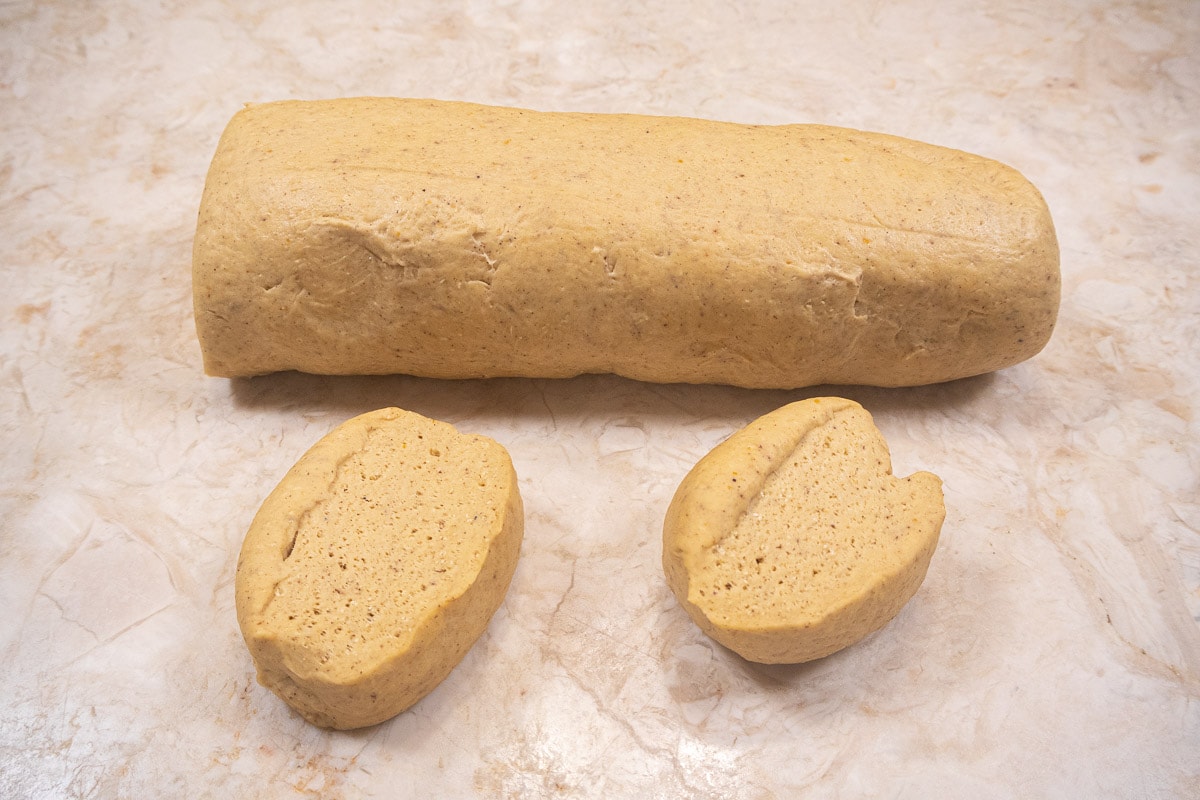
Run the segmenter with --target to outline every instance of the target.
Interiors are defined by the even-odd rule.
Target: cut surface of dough
[[[888,447],[867,411],[850,400],[826,397],[790,404],[749,424],[706,455],[680,484],[664,523],[664,567],[669,585],[691,617],[707,634],[747,659],[767,663],[797,663],[830,655],[885,625],[914,594],[924,578],[945,516],[940,479],[924,471],[900,480],[892,474]]]
[[[412,705],[446,677],[486,627],[503,598],[515,567],[523,529],[522,506],[511,461],[503,447],[487,437],[461,434],[450,425],[397,409],[385,409],[350,419],[326,436],[297,462],[263,504],[244,539],[236,580],[238,618],[261,682],[315,724],[337,728],[360,727],[382,721]]]

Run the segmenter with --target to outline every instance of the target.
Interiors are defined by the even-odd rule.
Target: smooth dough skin
[[[791,404],[758,419],[713,449],[683,480],[668,510],[664,525],[663,563],[667,582],[684,609],[706,634],[750,661],[765,663],[799,663],[823,657],[853,644],[889,622],[915,593],[925,577],[945,515],[940,478],[922,471],[900,480],[892,475],[888,447],[869,414],[853,401],[825,396]]]
[[[195,319],[206,371],[213,376],[248,376],[289,369],[322,374],[410,374],[437,378],[558,377],[604,372],[652,382],[720,383],[759,388],[789,388],[820,384],[919,385],[975,375],[1013,365],[1041,351],[1054,328],[1060,296],[1059,252],[1049,211],[1037,190],[1016,171],[993,160],[896,137],[816,125],[754,126],[683,118],[546,112],[427,100],[357,98],[253,104],[235,115],[220,141],[208,174],[194,242],[193,282]]]
[[[523,530],[523,510],[511,461],[504,448],[487,437],[461,434],[447,424],[393,408],[357,416],[338,427],[307,451],[266,499],[245,536],[236,573],[236,614],[261,682],[315,725],[346,730],[379,723],[410,707],[442,682],[480,636],[503,599],[516,566]]]

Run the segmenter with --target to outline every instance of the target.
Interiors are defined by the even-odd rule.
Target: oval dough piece
[[[761,417],[710,451],[682,481],[665,515],[663,561],[667,582],[684,609],[706,634],[750,661],[765,663],[798,663],[821,658],[848,646],[888,623],[917,590],[925,576],[945,515],[940,478],[924,471],[900,480],[892,475],[888,447],[868,412],[851,400],[826,396],[794,403]]]
[[[505,448],[487,437],[461,434],[450,425],[391,407],[362,415],[343,423],[312,447],[288,472],[257,513],[244,540],[235,577],[238,622],[258,672],[258,680],[315,725],[340,729],[363,727],[386,720],[411,706],[443,680],[479,637],[503,599],[516,566],[523,530],[523,511],[514,470]]]
[[[546,112],[427,100],[354,98],[251,105],[235,115],[222,136],[207,176],[194,243],[193,288],[196,327],[207,373],[230,378],[291,369],[325,374],[402,373],[442,378],[567,377],[585,373],[614,373],[639,380],[785,388],[823,384],[911,385],[951,380],[1007,367],[1039,353],[1051,335],[1060,302],[1059,250],[1049,211],[1035,186],[1010,167],[976,155],[892,136],[819,125],[755,126],[674,117]]]

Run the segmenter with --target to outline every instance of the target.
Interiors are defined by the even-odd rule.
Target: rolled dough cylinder
[[[1055,326],[1060,292],[1058,248],[1049,211],[1037,190],[1015,170],[983,157],[891,136],[816,125],[753,126],[682,118],[545,112],[428,100],[355,98],[248,105],[223,133],[208,174],[194,244],[194,311],[206,372],[231,378],[291,369],[320,374],[408,374],[444,378],[508,376],[561,377],[609,372],[640,380],[783,388],[821,384],[920,385],[984,373],[1017,363],[1041,351]]]

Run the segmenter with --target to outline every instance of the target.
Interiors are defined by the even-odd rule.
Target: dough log
[[[761,388],[792,388],[819,384],[920,385],[1002,369],[1037,354],[1052,334],[1060,296],[1059,251],[1049,211],[1037,190],[1016,171],[993,160],[896,137],[816,125],[753,126],[682,118],[542,112],[440,101],[354,98],[250,105],[235,116],[221,138],[207,177],[194,244],[193,281],[196,325],[207,373],[231,378],[291,369],[320,374],[407,374],[443,378],[510,376],[559,377],[605,372],[653,382],[719,383]]]

